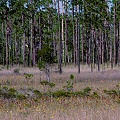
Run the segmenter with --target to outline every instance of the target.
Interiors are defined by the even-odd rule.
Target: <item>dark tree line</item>
[[[25,66],[36,66],[39,60],[44,61],[48,63],[58,63],[58,69],[61,74],[62,72],[62,64],[72,63],[76,66],[78,66],[78,73],[80,73],[80,64],[88,64],[91,68],[92,72],[97,65],[99,71],[102,65],[103,69],[104,68],[110,64],[112,69],[116,65],[120,66],[120,8],[120,4],[119,0],[111,0],[113,1],[103,0],[44,0],[0,0],[0,64],[6,65],[8,68],[13,65],[18,64]],[[111,8],[108,4],[111,2]]]

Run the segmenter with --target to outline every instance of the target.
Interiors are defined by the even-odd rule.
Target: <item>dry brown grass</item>
[[[104,99],[100,99],[96,98],[97,99],[87,98],[82,98],[76,97],[78,98],[67,98],[49,99],[45,99],[41,98],[38,102],[33,101],[35,100],[30,100],[26,101],[26,100],[21,101],[17,100],[12,102],[13,101],[5,100],[0,99],[0,120],[119,120],[120,118],[120,106],[116,101],[115,99],[109,97]],[[74,74],[75,78],[74,91],[80,90],[88,86],[93,88],[91,89],[95,91],[99,92],[100,94],[104,88],[109,90],[115,88],[116,85],[120,85],[120,69],[115,67],[112,71],[109,67],[105,70],[102,70],[99,72],[95,69],[93,73],[90,72],[90,68],[86,66],[82,66],[81,68],[81,72],[79,75],[77,72],[77,68],[73,68],[75,67],[71,65],[70,66],[64,67],[63,69],[63,73],[61,76],[60,74],[53,71],[52,70],[51,77],[51,82],[54,82],[56,85],[54,89],[53,87],[53,91],[59,90],[63,89],[63,86],[66,85],[66,81],[70,78],[69,77],[70,74]],[[4,86],[13,87],[17,89],[22,88],[32,88],[37,89],[41,91],[43,91],[43,86],[40,85],[40,80],[39,69],[37,68],[20,68],[20,74],[14,74],[13,72],[14,68],[10,69],[12,70],[7,70],[5,69],[0,71],[0,84]],[[23,74],[25,73],[30,73],[34,75],[29,81],[26,80]],[[42,73],[42,80],[45,80],[45,75],[46,74]],[[7,81],[9,81],[9,85],[7,85]]]
[[[36,103],[33,101],[18,101],[15,103],[14,104],[12,103],[7,104],[7,102],[0,110],[0,119],[3,120],[44,120],[119,120],[120,116],[120,106],[112,101],[112,100],[105,99],[107,100],[101,100],[95,99],[97,100],[78,98],[70,98],[68,99],[61,98],[57,99],[54,99],[52,102],[48,100],[45,100],[43,99]]]

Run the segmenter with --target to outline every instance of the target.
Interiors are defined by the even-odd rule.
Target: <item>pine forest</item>
[[[74,63],[75,66],[78,66],[78,73],[80,73],[80,64],[88,64],[91,68],[92,72],[95,66],[100,70],[100,66],[104,67],[106,65],[110,65],[112,69],[116,65],[120,66],[120,8],[120,4],[119,0],[115,0],[111,1],[107,0],[1,0],[0,3],[0,63],[8,68],[16,64],[20,64],[20,65],[32,67],[37,65],[39,61],[47,62],[48,64],[57,63],[59,72],[62,73],[62,64]]]
[[[0,120],[120,120],[120,0],[0,0]]]

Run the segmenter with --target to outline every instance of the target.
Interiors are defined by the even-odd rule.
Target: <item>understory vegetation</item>
[[[99,120],[106,120],[104,119],[111,120],[118,120],[119,116],[119,112],[120,108],[119,109],[120,101],[120,84],[119,80],[106,80],[101,79],[91,80],[93,79],[86,80],[82,79],[79,82],[79,78],[78,74],[60,75],[56,73],[51,75],[51,82],[44,80],[45,76],[45,74],[41,74],[42,80],[39,79],[39,73],[37,74],[27,73],[21,74],[21,68],[19,72],[16,75],[15,71],[13,74],[4,76],[3,74],[0,78],[1,79],[0,84],[0,119],[3,120],[8,120],[10,119],[15,120],[19,120],[23,119],[28,120],[68,120],[66,119],[73,120]],[[85,76],[89,76],[88,71]],[[82,72],[81,74],[80,76],[82,76]]]

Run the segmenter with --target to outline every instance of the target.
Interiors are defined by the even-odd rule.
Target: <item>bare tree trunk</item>
[[[67,23],[68,19],[68,5],[67,7],[68,0],[67,0],[65,6],[65,63],[68,62],[69,64],[70,60],[69,61],[70,57],[70,56],[68,52],[68,44],[67,46],[68,38],[68,27]]]
[[[74,6],[72,6],[72,10],[73,14],[72,16],[73,24],[73,46],[74,50],[73,48],[74,61],[74,65],[76,65],[76,42],[75,31],[75,27],[74,14]]]
[[[103,63],[102,67],[103,65],[102,69],[105,69],[105,51],[104,46],[105,42],[104,38],[105,40],[104,35],[105,33],[102,32],[102,65]]]
[[[62,63],[65,63],[65,46],[64,33],[64,2],[62,0],[62,41],[63,49],[62,54],[63,52],[62,56],[63,60],[62,58]]]
[[[54,50],[53,55],[56,56],[58,55],[56,53],[57,49],[57,33],[55,32],[53,32],[53,42]],[[57,9],[56,4],[56,0],[54,0],[54,5],[55,11]],[[56,23],[57,22],[56,17],[53,22]],[[55,26],[57,26],[53,24],[53,28]]]
[[[93,72],[94,59],[94,28],[92,27],[92,23],[91,26],[91,32],[90,30],[91,34],[91,52],[90,50],[91,56],[90,54],[91,60],[90,59],[91,62],[91,72]]]
[[[82,25],[82,65],[84,62],[84,25]]]
[[[39,15],[39,21],[38,19],[39,27],[39,50],[43,49],[42,48],[42,44],[41,31],[41,25],[40,27],[41,23],[41,15]]]
[[[4,51],[5,51],[4,48],[5,50],[4,45],[5,47],[4,43],[5,42],[2,43],[3,47],[3,52],[2,50],[3,58],[3,67],[5,64],[5,58]],[[4,32],[4,22],[2,22],[2,39],[4,40],[5,39]]]
[[[78,13],[80,13],[80,5],[77,5],[77,17],[78,15],[77,22],[77,61],[78,69],[78,73],[80,73],[80,19]]]
[[[88,39],[88,64],[90,67],[91,61],[90,57],[91,55],[91,36],[89,34],[90,37]],[[91,31],[90,30],[90,32],[91,32]]]
[[[18,55],[16,43],[17,43],[17,36],[15,32],[15,36],[14,39],[15,37],[14,44],[14,55],[16,62],[14,63],[18,64]]]
[[[36,67],[36,48],[35,47],[36,41],[35,28],[35,17],[33,15],[33,34],[34,32],[33,37],[33,67]]]
[[[99,31],[95,31],[97,32],[96,40],[97,44],[96,42],[97,48],[97,59],[98,71],[100,71],[100,47],[99,34],[98,35]]]
[[[113,44],[112,39],[112,27],[111,29],[112,25],[110,23],[110,57],[111,67],[113,70],[113,57],[112,44]]]
[[[114,64],[116,67],[116,4],[115,2],[114,9]]]
[[[30,38],[29,33],[27,37],[28,37],[27,41],[28,39],[28,65],[30,68],[31,64],[31,55],[30,57],[31,53],[30,55],[31,50],[29,49],[31,49],[30,44],[30,40],[31,42]],[[28,21],[28,34],[30,31],[30,23]]]
[[[22,13],[22,21],[23,33],[23,42],[22,40],[23,51],[22,49],[23,53],[22,52],[23,55],[23,65],[25,68],[25,47],[26,35],[24,25],[24,15]]]
[[[59,32],[59,45],[58,58],[58,68],[60,75],[62,72],[62,44],[61,33],[60,20],[60,11],[59,0],[58,1],[58,18]]]
[[[7,21],[6,23],[6,60],[7,70],[9,67],[9,50],[8,52],[9,48],[8,43],[9,32],[9,28],[7,24]]]
[[[120,66],[120,20],[118,23],[118,66]]]
[[[34,17],[33,13],[29,13],[31,14],[30,17],[31,15],[30,24],[30,35],[31,33],[30,40],[30,67],[33,66],[33,27]],[[32,5],[33,4],[33,0],[30,0],[30,4]]]

